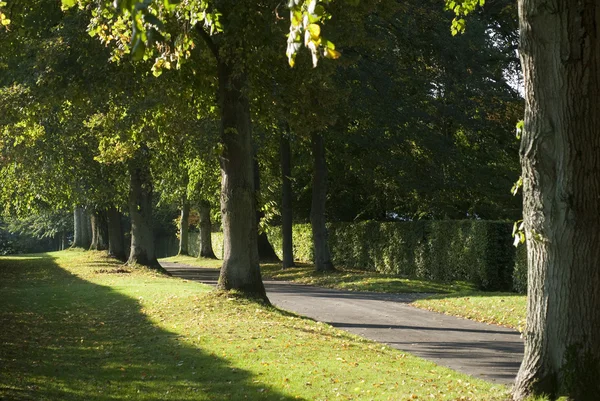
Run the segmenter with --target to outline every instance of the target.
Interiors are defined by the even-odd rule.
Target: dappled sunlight
[[[256,385],[251,374],[237,367],[233,384],[231,374],[232,365],[214,353],[205,353],[200,346],[181,341],[181,332],[167,330],[166,326],[179,326],[178,322],[152,322],[144,312],[144,298],[154,294],[156,299],[169,292],[168,285],[156,287],[144,276],[146,288],[137,299],[126,293],[136,290],[123,287],[118,291],[80,278],[67,287],[58,286],[24,289],[17,297],[9,293],[1,294],[4,300],[0,318],[3,329],[0,333],[0,347],[2,396],[12,399],[85,400],[116,400],[130,398],[145,400],[195,400],[200,399],[223,400],[247,398],[252,399],[288,399],[285,395],[276,391],[263,383]],[[42,269],[56,276],[56,282],[65,277],[72,281],[73,276],[61,264],[79,264],[78,260],[55,259],[49,264],[50,257],[46,257]],[[94,272],[95,267],[68,265],[78,273],[88,277],[94,276],[101,281],[115,279]],[[173,312],[168,305],[176,302],[172,297],[164,299],[164,305],[150,305],[151,308]],[[22,273],[38,266],[19,266]],[[0,263],[0,274],[7,272],[6,263]],[[179,280],[171,280],[176,288]],[[207,335],[208,331],[204,331],[196,335]],[[204,287],[195,283],[196,288]]]
[[[261,269],[264,278],[269,279],[290,281],[305,284],[352,291],[362,291],[388,293],[450,293],[458,291],[472,290],[474,285],[463,281],[447,282],[440,282],[417,279],[403,278],[397,276],[368,271],[338,267],[338,271],[328,272],[316,272],[314,266],[309,264],[302,264],[298,267],[282,270],[280,264],[262,264]]]
[[[414,397],[424,398],[435,392],[437,399],[455,400],[463,397],[478,400],[503,400],[507,388],[473,379],[382,345],[376,344],[321,323],[242,298],[234,293],[211,291],[210,287],[184,280],[167,277],[153,270],[135,267],[128,273],[117,272],[123,265],[103,257],[100,253],[79,253],[66,251],[38,261],[8,262],[0,260],[0,276],[9,271],[16,272],[11,284],[0,288],[3,306],[0,312],[0,398],[48,400],[219,400],[364,399],[393,400]],[[27,274],[29,270],[41,270],[54,277],[51,281]],[[28,284],[21,288],[12,286],[24,280]]]

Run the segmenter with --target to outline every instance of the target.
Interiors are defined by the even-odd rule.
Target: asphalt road
[[[523,343],[518,332],[498,326],[485,324],[419,309],[408,305],[412,301],[426,294],[388,294],[341,291],[277,281],[264,281],[270,302],[278,307],[325,323],[372,340],[383,343],[469,375],[493,382],[511,384],[516,376],[523,354]],[[216,285],[219,270],[193,267],[180,264],[162,262],[162,266],[174,276]]]

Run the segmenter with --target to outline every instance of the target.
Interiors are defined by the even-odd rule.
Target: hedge
[[[521,250],[518,254],[512,244],[511,231],[512,227],[511,223],[477,220],[458,220],[452,221],[386,222],[334,223],[328,225],[329,243],[334,264],[349,267],[413,278],[442,281],[462,280],[476,284],[480,289],[492,291],[526,290],[526,254]],[[293,231],[295,260],[312,261],[312,251],[311,228],[309,224],[294,225]],[[281,258],[281,233],[279,227],[274,227],[269,230],[269,238]]]
[[[525,246],[520,246],[517,250],[513,247],[511,234],[512,223],[475,220],[457,220],[450,221],[387,222],[333,223],[328,225],[329,243],[334,264],[349,267],[413,278],[441,281],[467,281],[473,283],[483,290],[527,292],[527,258]],[[312,261],[313,255],[311,224],[295,224],[293,228],[294,256],[297,261]],[[267,234],[278,256],[282,257],[282,243],[280,227],[270,227]],[[223,234],[218,232],[212,234],[213,248],[217,257],[223,257]],[[189,250],[191,255],[198,255],[198,233],[190,233]],[[169,254],[177,254],[177,242],[169,240]]]

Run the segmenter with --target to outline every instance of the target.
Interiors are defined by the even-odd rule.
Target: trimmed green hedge
[[[512,223],[475,220],[447,221],[387,222],[334,223],[328,225],[330,247],[334,264],[349,267],[414,278],[441,281],[466,281],[476,284],[480,289],[494,291],[514,291],[524,293],[527,288],[527,258],[525,246],[513,248],[511,235]],[[293,228],[294,256],[297,261],[312,261],[313,255],[311,224],[295,224]],[[267,234],[278,256],[282,258],[282,243],[280,227],[270,227]],[[223,233],[217,232],[212,234],[213,249],[217,257],[223,258]],[[198,255],[198,233],[190,233],[189,250],[191,255]],[[158,257],[171,256],[163,253],[177,254],[177,241],[169,241],[169,251],[161,252]]]
[[[471,282],[484,290],[524,290],[522,278],[522,260],[517,273],[515,249],[512,245],[511,224],[502,222],[458,220],[449,221],[387,222],[336,223],[328,225],[329,235],[329,242],[334,264],[344,266],[414,278],[443,281],[461,280]],[[309,224],[294,225],[294,255],[297,260],[311,261],[312,255],[311,228]],[[274,227],[269,230],[269,239],[281,257],[281,237],[280,228]],[[513,279],[518,280],[515,286]]]

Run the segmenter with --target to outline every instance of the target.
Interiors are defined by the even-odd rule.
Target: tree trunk
[[[292,205],[293,195],[291,181],[291,154],[289,132],[285,132],[281,134],[280,143],[280,150],[282,182],[282,205],[281,209],[282,219],[282,241],[283,261],[282,268],[287,268],[294,267],[292,227],[293,222]]]
[[[98,217],[96,213],[97,212],[92,212],[91,214],[90,212],[91,232],[92,234],[90,248],[92,250],[97,250],[98,242]]]
[[[92,241],[93,231],[92,233],[91,216],[89,211],[86,207],[82,212],[82,227],[84,246],[87,250],[90,248]]]
[[[234,76],[230,67],[220,61],[218,65],[221,114],[221,138],[223,150],[220,160],[222,180],[221,193],[221,205],[224,236],[224,259],[217,288],[228,290],[235,289],[254,297],[268,301],[262,280],[259,267],[253,174],[253,155],[249,103],[245,93],[246,77],[238,71]]]
[[[524,217],[528,251],[528,304],[525,337],[525,354],[513,392],[514,400],[521,400],[530,394],[548,394],[553,399],[564,394],[574,401],[598,400],[600,392],[600,229],[600,75],[600,5],[596,2],[520,0],[520,52],[525,81],[525,97],[526,103],[525,128],[521,148],[521,162],[523,171]]]
[[[74,209],[74,239],[72,247],[76,248],[80,248],[89,249],[91,242],[91,236],[90,221],[89,216],[85,209],[79,206]]]
[[[210,216],[210,203],[207,201],[201,201],[199,205],[200,222],[199,249],[200,247],[199,257],[207,258],[216,259],[213,249],[212,244],[212,232]]]
[[[319,134],[313,133],[311,137],[314,164],[313,169],[313,185],[312,192],[311,221],[313,241],[315,270],[320,271],[331,271],[335,270],[331,258],[328,242],[328,237],[326,225],[326,210],[327,184],[327,168],[323,136]]]
[[[268,239],[266,232],[259,230],[257,240],[259,260],[265,262],[271,262],[275,263],[280,261]],[[260,175],[259,166],[255,153],[254,158],[254,177],[255,199],[258,200],[260,192]],[[264,212],[257,208],[256,214],[257,226],[259,228],[260,221],[264,216]]]
[[[67,232],[63,231],[61,233],[61,243],[60,250],[65,250],[66,248],[67,240],[66,233]]]
[[[108,245],[108,255],[122,261],[126,261],[126,256],[122,225],[121,218],[121,214],[116,207],[110,207],[107,212]]]
[[[152,215],[152,194],[153,190],[150,170],[149,167],[149,150],[145,145],[136,151],[135,157],[131,160],[129,168],[130,174],[129,204],[131,221],[131,246],[128,264],[139,264],[155,268],[160,268],[155,255]]]
[[[92,234],[92,239],[90,249],[95,250],[107,250],[108,232],[107,223],[106,219],[106,215],[104,211],[97,210],[90,213],[91,228]]]
[[[178,255],[188,255],[189,253],[188,249],[189,233],[189,218],[190,206],[187,200],[187,196],[184,195],[181,212],[179,228],[180,228],[180,235],[179,248]]]
[[[76,206],[73,213],[74,219],[74,237],[72,245],[73,248],[83,247],[82,226],[82,207]]]

